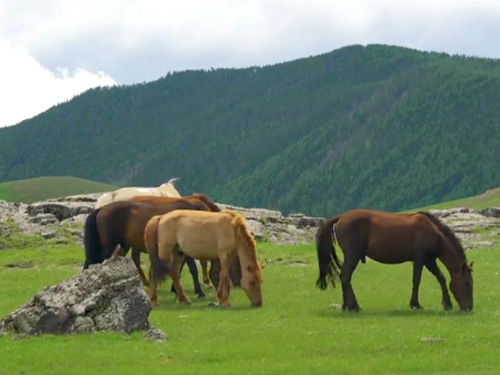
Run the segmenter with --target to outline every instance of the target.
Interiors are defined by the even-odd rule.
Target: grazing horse
[[[174,186],[173,182],[180,179],[178,178],[171,178],[168,182],[164,183],[158,187],[126,187],[122,188],[102,194],[96,202],[95,209],[99,208],[105,205],[115,201],[129,200],[131,198],[137,196],[154,196],[177,197],[181,197],[181,196]]]
[[[316,235],[316,243],[319,268],[319,277],[316,283],[322,290],[326,290],[329,280],[335,288],[335,279],[341,279],[343,301],[342,310],[360,311],[351,283],[352,275],[360,261],[364,264],[367,257],[384,264],[398,264],[409,261],[413,262],[413,287],[409,306],[413,309],[423,309],[419,302],[418,293],[422,271],[424,266],[433,274],[439,283],[442,291],[442,304],[445,310],[451,309],[452,305],[445,278],[435,260],[440,260],[449,271],[451,279],[449,287],[462,310],[473,310],[473,293],[472,262],[468,265],[464,249],[452,230],[429,212],[419,212],[403,214],[359,209],[349,211],[339,216],[329,219],[318,228]],[[337,242],[344,254],[344,262],[340,261],[334,249]]]
[[[208,286],[211,280],[216,290],[218,288],[220,268],[221,268],[219,259],[211,260],[210,274],[210,278],[209,278],[206,260],[199,260],[202,267],[203,283]],[[230,276],[233,286],[240,286],[241,278],[241,268],[238,256],[236,256],[231,265]],[[145,202],[169,202],[173,200],[169,197],[152,196],[137,196],[130,199],[128,201]],[[190,270],[196,266],[195,261],[190,256],[184,255],[180,268],[181,272],[184,265],[187,263]],[[211,201],[203,201],[209,207],[211,212],[220,212],[220,208]],[[183,197],[192,200],[200,199],[195,195],[193,196]],[[174,293],[176,293],[173,283],[170,290]],[[193,273],[194,270],[190,272]]]
[[[144,243],[144,229],[149,219],[153,216],[167,213],[177,209],[210,211],[211,210],[221,210],[208,197],[202,194],[196,194],[186,198],[170,198],[163,202],[147,202],[119,201],[113,202],[91,212],[87,217],[84,227],[84,244],[86,256],[83,270],[92,264],[100,263],[113,255],[117,255],[119,250],[124,249],[124,256],[132,247],[132,258],[135,264],[142,282],[145,286],[149,285],[140,264],[140,252],[147,252]],[[195,286],[195,290],[199,298],[205,297],[198,280],[198,272],[193,259],[194,268],[190,268]]]
[[[257,259],[255,241],[247,228],[243,217],[234,211],[226,210],[219,212],[178,210],[165,214],[152,217],[146,226],[144,240],[151,262],[151,279],[149,295],[152,305],[158,305],[157,296],[157,284],[163,280],[167,273],[172,277],[179,303],[192,304],[184,292],[179,277],[180,259],[180,249],[185,254],[197,259],[211,260],[216,258],[220,259],[221,269],[217,295],[219,304],[225,307],[231,306],[228,298],[230,288],[229,271],[233,258],[238,254],[241,264],[242,279],[241,284],[251,302],[251,306],[257,307],[262,305],[261,285],[262,281],[261,266]]]

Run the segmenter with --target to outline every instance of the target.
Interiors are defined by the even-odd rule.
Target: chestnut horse
[[[360,209],[349,211],[339,216],[329,219],[318,228],[316,235],[316,243],[319,268],[319,277],[316,283],[322,290],[326,290],[329,280],[335,288],[334,278],[341,281],[343,301],[342,310],[360,311],[351,283],[352,275],[360,261],[365,264],[367,257],[384,264],[398,264],[409,261],[413,262],[413,287],[410,302],[411,309],[423,309],[419,302],[418,293],[422,271],[424,266],[433,274],[439,283],[442,291],[442,305],[447,311],[453,307],[444,276],[437,264],[436,259],[440,260],[449,271],[451,279],[449,287],[458,303],[461,310],[473,310],[473,293],[472,262],[468,265],[464,249],[452,230],[429,212],[419,212],[404,214]],[[336,242],[343,251],[344,261],[340,261],[335,250]]]
[[[168,273],[172,277],[174,285],[177,291],[178,301],[182,303],[191,304],[189,298],[185,295],[179,278],[180,258],[179,250],[196,259],[220,259],[221,269],[217,296],[219,304],[225,307],[231,306],[228,298],[230,288],[229,271],[233,258],[238,254],[241,264],[242,277],[241,284],[251,302],[251,306],[257,307],[262,305],[261,285],[262,281],[262,269],[257,259],[255,241],[246,226],[243,216],[234,211],[226,210],[219,212],[212,212],[185,210],[180,209],[163,215],[153,216],[145,227],[144,240],[151,262],[151,279],[149,296],[152,304],[157,306],[157,285]]]
[[[167,198],[162,202],[149,202],[119,201],[113,202],[93,211],[88,215],[84,227],[84,244],[86,255],[84,270],[91,264],[99,263],[112,256],[121,247],[124,256],[132,247],[132,258],[135,264],[143,285],[149,285],[140,264],[140,252],[146,252],[144,244],[144,229],[148,221],[152,216],[162,214],[179,209],[211,211],[210,210],[220,211],[219,207],[212,202],[208,197],[202,194],[195,194],[191,197],[177,198]],[[195,286],[195,291],[200,299],[205,296],[199,284],[197,267],[192,258],[187,263],[195,266],[190,268]]]

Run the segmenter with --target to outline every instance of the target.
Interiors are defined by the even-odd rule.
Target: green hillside
[[[49,176],[43,177],[0,183],[0,199],[12,202],[19,202],[30,203],[47,199],[79,194],[85,194],[99,192],[103,192],[116,189],[114,186],[98,182],[72,177],[66,177]]]
[[[171,74],[151,83],[91,90],[16,126],[0,129],[0,181],[50,175],[70,175],[117,185],[158,185],[172,177],[181,177],[180,191],[184,196],[198,191],[208,194],[217,201],[246,206],[257,206],[324,216],[358,207],[398,211],[475,195],[500,185],[500,175],[497,171],[500,155],[500,61],[424,52],[392,46],[371,45],[345,47],[329,53],[265,67],[187,71]]]
[[[447,209],[451,208],[462,207],[478,209],[489,207],[500,207],[500,188],[496,188],[487,191],[482,194],[476,196],[460,199],[449,201],[423,207],[416,209],[407,210],[406,212],[410,212],[417,211],[435,209]]]

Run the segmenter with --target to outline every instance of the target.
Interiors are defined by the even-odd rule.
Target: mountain
[[[90,90],[33,118],[12,127],[0,129],[0,182],[47,175],[69,175],[116,185],[158,185],[173,177],[182,177],[176,184],[181,194],[206,193],[216,200],[246,207],[255,206],[326,216],[357,207],[398,211],[474,195],[500,185],[500,175],[497,171],[500,158],[500,64],[498,60],[450,55],[385,45],[353,45],[320,55],[268,66],[233,69],[190,70],[171,74],[151,83]]]

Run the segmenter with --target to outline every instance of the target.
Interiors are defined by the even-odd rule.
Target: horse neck
[[[256,257],[256,252],[254,248],[252,252],[251,245],[247,243],[247,239],[239,237],[238,242],[237,253],[239,258],[241,267],[242,275],[254,275],[260,279],[261,268]]]
[[[443,244],[442,249],[438,257],[447,269],[452,277],[457,274],[458,276],[461,272],[461,267],[462,263],[466,261],[466,260],[462,258],[448,242],[446,239]]]
[[[166,186],[161,186],[157,189],[159,190],[161,195],[163,196],[170,197],[180,197],[180,195],[175,188],[171,185],[164,185]]]

